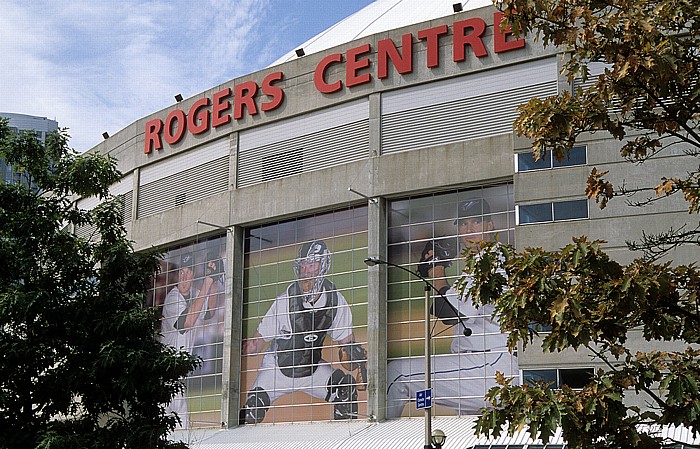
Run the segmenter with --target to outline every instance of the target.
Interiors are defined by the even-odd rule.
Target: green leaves
[[[148,278],[158,269],[156,254],[135,254],[122,226],[118,207],[108,194],[108,189],[120,176],[114,160],[96,155],[79,156],[67,148],[67,135],[62,132],[49,136],[45,146],[31,134],[10,134],[5,122],[0,121],[0,155],[25,170],[34,186],[0,185],[0,260],[5,268],[0,275],[0,447],[103,448],[162,448],[175,446],[165,438],[175,424],[175,417],[165,415],[164,406],[182,388],[181,379],[198,364],[194,357],[163,345],[155,339],[158,323],[154,311],[143,306]],[[99,239],[83,239],[63,230],[66,224],[93,225],[99,230]],[[73,196],[98,196],[106,201],[91,211],[75,210]]]

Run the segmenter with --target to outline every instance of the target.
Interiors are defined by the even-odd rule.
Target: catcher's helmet
[[[324,241],[320,240],[314,240],[303,244],[294,263],[294,271],[297,282],[302,280],[301,271],[301,266],[309,263],[320,262],[320,269],[316,277],[312,290],[309,292],[302,293],[310,296],[309,300],[317,295],[314,294],[320,293],[323,282],[330,269],[331,260],[329,251]]]
[[[459,205],[458,218],[454,222],[455,226],[459,221],[462,218],[479,217],[490,214],[490,207],[487,201],[479,198],[465,201]]]

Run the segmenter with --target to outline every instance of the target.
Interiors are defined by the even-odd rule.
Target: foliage
[[[511,433],[527,425],[532,435],[548,440],[560,425],[570,447],[603,448],[626,447],[657,448],[662,442],[641,427],[658,424],[684,425],[694,430],[700,430],[700,348],[700,317],[698,303],[700,288],[700,272],[693,266],[672,266],[668,263],[655,264],[641,258],[625,266],[614,261],[600,249],[602,242],[578,238],[571,244],[554,253],[528,247],[520,254],[508,246],[486,241],[470,256],[467,271],[475,280],[469,293],[477,304],[493,302],[503,330],[510,332],[508,346],[514,350],[520,343],[524,349],[536,339],[533,328],[548,329],[540,338],[544,352],[556,352],[571,348],[590,352],[606,364],[583,390],[576,391],[565,386],[558,390],[542,383],[518,386],[503,378],[486,396],[496,408],[484,410],[478,422],[477,432],[499,435],[504,424]],[[646,353],[634,351],[627,346],[630,329],[647,340],[659,340],[697,345],[678,352],[653,351]],[[633,391],[645,397],[649,407],[639,408],[623,402],[624,393]]]
[[[135,254],[121,223],[121,206],[115,199],[109,197],[109,185],[121,178],[113,159],[96,155],[78,155],[67,147],[68,137],[64,131],[48,135],[45,145],[32,133],[10,133],[6,121],[0,121],[0,156],[23,173],[27,184],[0,184],[0,259],[4,268],[0,273],[0,448],[162,448],[179,446],[165,440],[168,432],[175,428],[177,417],[165,415],[165,406],[182,387],[181,380],[198,362],[191,356],[157,342],[158,321],[154,311],[143,306],[148,277],[158,268],[156,254]],[[94,196],[106,200],[91,211],[78,210],[71,198]],[[95,226],[97,239],[80,238],[68,231],[70,225]]]
[[[700,157],[700,50],[699,0],[528,0],[509,0],[500,3],[508,25],[524,33],[533,32],[546,45],[560,46],[565,52],[564,72],[569,80],[593,81],[588,88],[581,83],[577,89],[544,99],[534,98],[519,108],[520,114],[514,125],[517,133],[532,139],[534,156],[539,157],[551,150],[558,159],[564,158],[579,136],[585,133],[605,132],[622,141],[620,153],[623,158],[639,164],[662,155],[683,153],[696,158]],[[691,162],[686,173],[672,173],[658,179],[654,185],[631,187],[613,184],[604,178],[609,173],[593,170],[588,180],[587,194],[604,208],[614,196],[646,195],[642,201],[630,200],[631,205],[644,205],[672,195],[682,194],[691,213],[698,213],[700,206],[700,168]],[[646,235],[633,248],[646,251],[647,255],[657,257],[676,246],[689,243],[700,244],[700,228],[687,229],[680,227],[658,235]],[[605,72],[596,77],[590,78],[590,63],[605,63]]]
[[[528,427],[532,437],[548,440],[559,427],[570,447],[597,448],[631,447],[655,448],[674,443],[658,437],[659,425],[681,425],[700,433],[700,306],[700,274],[696,266],[659,261],[680,245],[700,246],[700,227],[676,226],[669,220],[669,230],[655,235],[642,234],[640,242],[627,242],[630,249],[643,251],[640,258],[626,265],[614,261],[601,249],[605,242],[579,237],[558,252],[526,247],[521,253],[505,245],[485,243],[468,254],[465,275],[474,276],[474,283],[461,283],[478,303],[493,302],[503,330],[508,332],[511,349],[538,341],[545,352],[572,350],[590,354],[602,367],[581,391],[539,383],[519,386],[502,377],[486,397],[495,407],[483,410],[476,432],[494,436]],[[662,155],[681,155],[691,162],[700,156],[700,50],[700,3],[696,0],[504,0],[496,3],[506,16],[505,24],[520,34],[532,33],[546,46],[557,46],[564,54],[564,73],[572,83],[575,79],[589,81],[551,98],[536,98],[519,107],[519,116],[514,125],[516,133],[531,139],[534,157],[543,157],[548,150],[561,160],[580,137],[600,131],[620,141],[620,157],[638,165]],[[629,205],[643,206],[674,195],[682,195],[692,217],[700,210],[700,168],[696,162],[688,163],[686,173],[669,173],[650,184],[632,188],[624,184],[615,185],[606,179],[607,173],[592,169],[585,192],[603,208],[615,197],[625,196]],[[659,349],[641,353],[633,348],[645,342]],[[604,64],[603,74],[591,76],[591,64]],[[506,277],[495,269],[502,264]],[[550,331],[536,336],[538,328]]]

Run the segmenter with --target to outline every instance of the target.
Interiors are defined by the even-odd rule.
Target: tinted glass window
[[[526,153],[521,153],[517,154],[518,171],[526,171],[544,169],[550,168],[551,166],[552,153],[548,151],[544,158],[537,159],[536,161],[532,152],[528,152]]]
[[[569,201],[554,203],[554,221],[565,220],[588,218],[588,211],[587,200],[577,200],[573,201]]]
[[[555,388],[557,385],[557,369],[544,369],[542,370],[523,370],[523,376],[524,384],[528,385],[532,385],[539,381],[547,383],[551,383]]]
[[[548,222],[553,220],[552,213],[552,203],[545,203],[543,204],[523,205],[519,207],[519,224],[523,224],[543,222]]]
[[[552,162],[554,168],[570,166],[583,165],[587,163],[586,151],[586,147],[582,146],[577,147],[573,147],[570,151],[568,157],[564,157],[564,159],[560,161],[555,158],[554,157]]]
[[[580,389],[590,382],[593,376],[593,368],[581,368],[579,369],[559,369],[560,385],[566,385],[574,389]]]

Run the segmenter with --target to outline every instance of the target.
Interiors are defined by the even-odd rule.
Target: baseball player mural
[[[455,286],[449,286],[444,269],[450,266],[459,249],[448,239],[428,241],[422,252],[417,271],[425,278],[433,278],[433,283],[443,296],[435,295],[431,310],[443,323],[454,327],[450,354],[434,356],[432,362],[432,381],[433,403],[450,408],[458,414],[474,414],[487,404],[483,397],[489,388],[495,385],[495,372],[500,372],[509,377],[518,375],[517,357],[507,350],[507,335],[501,333],[497,317],[492,316],[494,306],[488,305],[476,307],[468,297],[461,296]],[[424,389],[424,357],[407,357],[390,361],[387,367],[387,418],[395,418],[402,415],[405,405],[416,396],[416,391]],[[479,198],[462,202],[459,206],[459,216],[454,222],[459,238],[460,249],[463,250],[490,236],[494,228],[489,205],[485,200]],[[460,321],[455,311],[459,313]]]
[[[355,419],[358,413],[357,394],[357,384],[366,382],[366,350],[355,341],[351,309],[343,296],[327,277],[331,264],[331,254],[324,240],[315,240],[301,245],[293,265],[295,279],[274,301],[260,321],[254,336],[243,341],[242,350],[243,355],[254,354],[265,350],[260,367],[241,410],[240,424],[255,424],[263,421],[270,406],[283,395],[300,391],[333,404],[333,419]],[[344,367],[351,371],[358,371],[359,379],[344,370],[335,367],[323,359],[322,352],[327,337],[338,343],[341,360],[345,360]]]
[[[217,300],[217,286],[222,285],[223,267],[220,259],[208,261],[205,268],[206,275],[200,289],[194,288],[194,256],[190,253],[183,253],[180,258],[177,284],[168,292],[163,301],[162,308],[161,330],[162,342],[176,348],[193,353],[195,344],[195,328],[204,321],[213,318],[216,307],[212,302]],[[186,396],[184,392],[174,397],[167,410],[176,412],[181,421],[181,426],[185,428],[189,426],[188,406]]]

